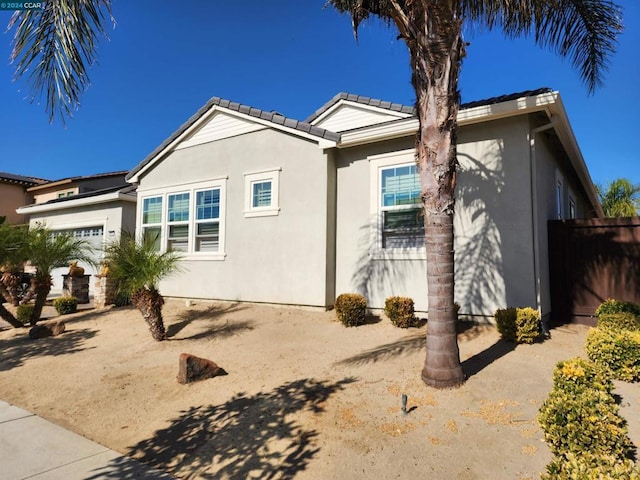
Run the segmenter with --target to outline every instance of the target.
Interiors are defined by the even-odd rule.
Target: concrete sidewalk
[[[162,480],[175,480],[170,475],[161,472],[60,427],[33,414],[0,400],[0,477],[4,480],[41,479],[56,480],[96,480],[109,479],[128,480],[139,479]]]

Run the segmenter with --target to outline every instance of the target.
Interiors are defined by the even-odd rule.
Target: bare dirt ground
[[[573,324],[552,330],[552,339],[539,344],[514,346],[501,342],[492,326],[476,326],[460,334],[461,357],[469,379],[460,389],[433,390],[421,383],[425,328],[404,330],[393,327],[386,319],[356,328],[345,328],[334,320],[334,313],[251,305],[198,303],[187,308],[184,301],[169,300],[163,309],[170,341],[154,342],[140,314],[131,308],[81,312],[67,317],[67,331],[61,336],[31,342],[25,329],[0,331],[0,398],[129,456],[133,456],[183,479],[244,478],[355,479],[431,478],[436,479],[537,479],[551,458],[535,418],[552,385],[551,374],[556,362],[581,354],[588,327]],[[212,359],[227,371],[228,375],[187,385],[177,384],[178,355],[184,352]],[[640,386],[620,384],[623,414],[630,420],[631,438],[640,443]],[[124,466],[112,465],[110,478],[133,478]],[[408,395],[408,415],[401,413],[401,394]]]

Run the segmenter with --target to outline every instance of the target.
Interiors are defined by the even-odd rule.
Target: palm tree
[[[44,95],[46,99],[46,110],[52,123],[57,115],[64,122],[66,117],[71,117],[80,104],[80,97],[90,84],[87,68],[97,61],[97,42],[99,36],[107,37],[104,25],[109,20],[115,25],[111,12],[111,0],[52,0],[43,3],[43,10],[16,11],[11,18],[7,30],[15,28],[11,61],[16,63],[15,80],[27,77],[31,85],[32,101]]]
[[[29,261],[36,268],[36,272],[31,281],[30,289],[21,302],[30,301],[35,295],[35,305],[30,321],[30,325],[35,325],[40,318],[42,310],[52,285],[51,273],[53,269],[68,266],[70,262],[76,260],[91,265],[95,265],[92,246],[85,240],[74,237],[67,233],[60,233],[56,234],[44,226],[38,225],[29,231],[29,239],[27,250]]]
[[[118,291],[129,296],[133,305],[138,309],[149,326],[152,337],[159,342],[167,338],[162,316],[162,306],[165,302],[158,289],[159,281],[178,270],[178,263],[180,256],[177,252],[170,250],[163,253],[156,251],[156,239],[150,235],[144,236],[139,242],[131,233],[123,232],[120,241],[107,246],[105,260],[109,268],[109,275],[118,283]]]
[[[600,201],[602,205],[605,216],[610,217],[626,217],[637,216],[640,211],[640,184],[634,186],[628,179],[620,178],[609,183],[605,189],[599,185],[596,187]]]
[[[13,314],[6,309],[3,304],[6,301],[17,307],[18,301],[17,287],[20,280],[20,272],[24,263],[27,259],[28,231],[27,226],[21,225],[10,225],[0,222],[0,269],[1,273],[0,282],[0,317],[9,323],[14,327],[18,328],[24,326],[21,322],[17,320]]]
[[[454,281],[453,220],[456,177],[456,152],[457,118],[460,100],[458,81],[465,48],[462,32],[463,25],[468,22],[502,30],[510,38],[533,33],[537,44],[549,47],[563,57],[569,57],[573,66],[577,68],[590,91],[600,84],[608,55],[614,51],[617,37],[622,28],[620,21],[620,7],[606,0],[328,0],[336,9],[351,16],[356,37],[360,23],[373,15],[395,26],[409,49],[413,85],[416,97],[415,107],[419,122],[416,144],[416,159],[420,172],[424,210],[429,316],[426,357],[422,377],[426,384],[437,387],[455,386],[463,382],[465,377],[460,364],[456,332],[456,312],[454,306]]]

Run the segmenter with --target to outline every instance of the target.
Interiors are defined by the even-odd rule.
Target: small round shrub
[[[540,315],[538,310],[528,307],[524,308],[518,308],[516,316],[516,341],[519,343],[526,343],[530,344],[535,342],[538,338],[540,333],[539,328]]]
[[[24,324],[29,323],[32,315],[35,308],[35,304],[24,304],[17,307],[17,319]]]
[[[503,339],[506,340],[516,342],[516,328],[517,308],[508,308],[506,309],[499,309],[496,311],[494,316],[498,331]]]
[[[556,457],[547,465],[546,472],[541,475],[541,480],[640,480],[640,471],[629,458],[622,458],[612,455],[596,455],[586,452],[585,453],[577,454],[568,453],[564,455]]]
[[[337,318],[343,325],[348,327],[361,325],[365,323],[366,313],[366,300],[364,296],[359,294],[340,294],[335,301],[335,309]]]
[[[597,322],[597,326],[602,328],[618,329],[636,331],[640,331],[640,317],[628,312],[621,312],[619,313],[604,313],[599,316]]]
[[[70,296],[63,296],[63,297],[54,298],[53,305],[56,310],[60,315],[64,315],[74,313],[78,310],[77,309],[78,301],[76,297]]]
[[[610,393],[613,391],[613,385],[611,380],[601,368],[593,362],[579,357],[574,358],[557,363],[553,373],[553,379],[554,389],[563,391],[569,394],[576,394],[590,388]]]
[[[385,302],[384,312],[390,320],[393,325],[400,328],[407,328],[417,326],[418,321],[415,316],[414,301],[408,297],[393,296],[386,299]]]
[[[595,315],[599,317],[604,314],[630,313],[636,316],[640,316],[640,305],[636,304],[632,302],[628,302],[620,300],[611,299],[607,299],[595,310]]]
[[[548,398],[541,407],[538,420],[543,431],[545,439],[554,455],[562,455],[568,453],[580,455],[586,452],[596,455],[611,455],[621,458],[628,457],[634,450],[633,445],[628,435],[627,423],[618,413],[618,407],[613,397],[609,393],[596,389],[588,388],[578,393],[568,392],[557,389],[552,390]]]
[[[640,332],[635,332],[626,330],[622,330],[595,328],[591,328],[588,334],[585,345],[585,349],[589,358],[596,363],[608,371],[615,378],[620,380],[632,382],[640,379]]]

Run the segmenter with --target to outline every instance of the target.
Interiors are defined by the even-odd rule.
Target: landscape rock
[[[62,320],[57,322],[46,324],[39,324],[32,327],[29,331],[29,337],[32,339],[39,339],[52,336],[56,336],[62,334],[65,330],[65,324]]]
[[[179,370],[177,378],[178,382],[182,384],[190,383],[196,381],[223,375],[227,375],[227,372],[212,361],[189,354],[184,353],[179,356]]]

